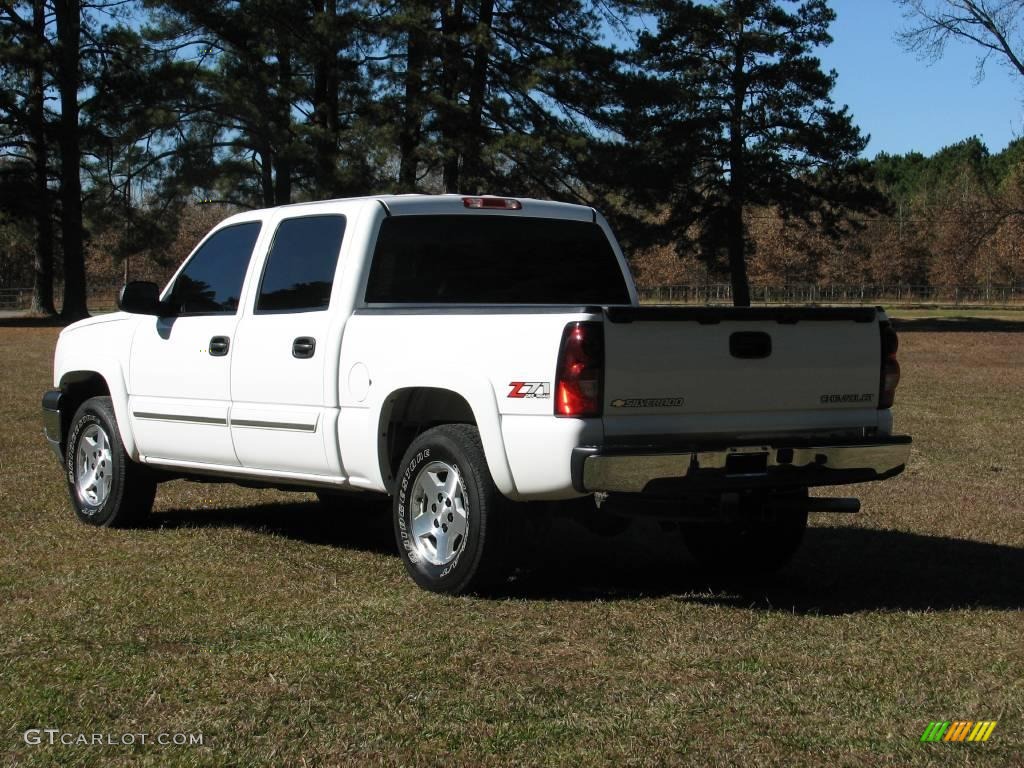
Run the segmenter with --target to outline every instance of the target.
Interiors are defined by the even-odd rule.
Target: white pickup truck
[[[313,491],[337,514],[344,515],[347,494],[390,494],[398,549],[413,580],[427,589],[457,594],[501,582],[533,547],[533,522],[566,510],[591,523],[649,514],[672,522],[697,560],[713,567],[764,570],[784,565],[798,548],[810,511],[857,511],[856,499],[809,498],[808,487],[886,479],[903,471],[912,440],[892,434],[891,404],[899,376],[896,335],[880,308],[756,308],[640,306],[626,261],[604,218],[592,208],[533,199],[406,195],[324,201],[242,213],[226,219],[204,238],[162,292],[154,283],[131,282],[120,291],[119,310],[66,327],[57,342],[53,388],[43,396],[44,433],[62,461],[72,503],[81,521],[105,527],[139,523],[151,510],[158,481],[181,478]]]

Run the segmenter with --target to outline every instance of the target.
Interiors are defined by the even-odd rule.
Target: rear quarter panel
[[[511,498],[566,498],[578,495],[571,489],[570,450],[584,440],[599,440],[601,432],[600,420],[562,419],[553,416],[553,392],[556,361],[563,329],[568,322],[595,318],[579,310],[530,308],[518,311],[451,308],[431,310],[358,309],[347,325],[342,347],[340,385],[342,455],[351,484],[382,490],[386,485],[377,448],[381,415],[393,393],[408,387],[445,388],[462,396],[473,411],[492,476],[502,493]],[[528,390],[536,396],[509,397]]]

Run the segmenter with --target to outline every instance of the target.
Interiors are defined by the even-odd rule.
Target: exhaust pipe
[[[811,497],[807,499],[807,504],[806,508],[808,512],[822,512],[850,514],[859,512],[861,507],[860,500],[856,498]]]
[[[783,497],[773,499],[768,502],[770,509],[783,512],[790,511],[822,512],[848,514],[858,513],[860,509],[860,500],[855,498],[812,497],[802,498],[787,498]]]

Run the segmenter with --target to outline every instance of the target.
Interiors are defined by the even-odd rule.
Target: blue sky
[[[993,153],[1002,150],[1009,141],[1024,134],[1024,78],[1010,73],[1000,62],[990,60],[981,83],[975,83],[976,48],[966,44],[950,43],[943,58],[932,65],[917,59],[915,54],[904,51],[894,38],[896,32],[907,24],[895,0],[830,0],[838,18],[830,29],[835,43],[819,52],[824,66],[838,72],[838,82],[833,94],[837,104],[848,104],[858,126],[872,138],[864,155],[871,158],[880,152],[901,153],[916,150],[927,154],[975,134],[981,137]]]

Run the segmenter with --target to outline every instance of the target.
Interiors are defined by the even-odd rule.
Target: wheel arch
[[[456,423],[471,424],[477,427],[490,473],[496,485],[503,495],[514,498],[517,494],[504,446],[496,404],[489,386],[486,392],[460,392],[446,385],[424,385],[400,387],[391,391],[382,401],[378,421],[378,462],[385,487],[391,492],[402,456],[418,435],[440,424]]]
[[[139,455],[131,426],[126,387],[119,368],[103,365],[93,365],[86,367],[70,366],[59,374],[57,384],[62,392],[61,409],[61,434],[62,444],[66,441],[71,420],[78,409],[88,398],[100,396],[110,396],[116,417],[118,430],[126,452],[134,461],[138,461]]]

